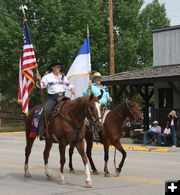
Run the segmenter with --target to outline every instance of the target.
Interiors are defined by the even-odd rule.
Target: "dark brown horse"
[[[108,113],[103,124],[103,129],[99,133],[100,140],[104,147],[104,159],[105,163],[104,168],[104,172],[105,176],[109,176],[110,175],[108,169],[109,150],[109,146],[112,145],[118,150],[122,153],[122,158],[118,168],[116,168],[116,175],[118,176],[120,173],[124,163],[126,156],[126,152],[123,148],[120,142],[120,139],[122,135],[123,125],[124,120],[125,121],[126,117],[129,117],[131,120],[135,118],[142,120],[143,118],[140,108],[136,101],[133,99],[126,99],[125,101],[117,106],[111,111]],[[91,152],[93,144],[93,135],[92,130],[90,131],[89,132],[88,127],[86,127],[86,133],[85,138],[87,143],[87,147],[86,152],[89,159],[90,164],[93,171],[93,172],[97,174],[98,172],[95,166],[91,156]],[[70,171],[74,171],[72,164],[72,156],[74,148],[75,147],[71,144],[69,151],[69,165]]]
[[[61,108],[59,112],[54,118],[50,120],[50,140],[46,140],[45,145],[44,154],[45,174],[49,180],[51,177],[48,168],[48,160],[50,151],[53,143],[59,143],[60,161],[60,184],[66,183],[63,175],[65,160],[65,150],[67,145],[71,143],[76,147],[78,151],[82,158],[85,168],[85,173],[86,179],[85,183],[86,187],[92,187],[92,182],[89,169],[87,162],[87,157],[85,151],[85,145],[84,141],[85,129],[84,121],[85,117],[91,118],[97,126],[101,125],[100,120],[101,116],[100,115],[100,105],[97,98],[92,95],[89,97],[81,97],[76,99],[72,101],[67,101]],[[25,173],[25,177],[30,177],[28,165],[28,161],[31,151],[32,146],[35,138],[28,138],[32,127],[32,121],[34,113],[37,108],[33,108],[26,120],[26,138],[25,159],[25,163],[24,167]]]

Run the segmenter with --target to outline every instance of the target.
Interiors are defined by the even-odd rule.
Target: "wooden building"
[[[150,99],[153,98],[153,103],[151,112],[152,120],[158,120],[161,126],[164,127],[166,124],[166,118],[168,114],[171,110],[176,110],[180,118],[180,26],[174,26],[168,28],[156,30],[153,31],[153,66],[151,67],[133,71],[123,72],[108,76],[106,76],[102,79],[105,85],[112,86],[113,90],[113,100],[117,100],[123,93],[126,95],[132,94],[135,95],[140,94],[143,99],[144,103],[144,129],[148,129],[149,125],[149,113]],[[180,132],[180,126],[178,122],[178,135]]]

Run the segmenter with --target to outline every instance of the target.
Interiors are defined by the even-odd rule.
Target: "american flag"
[[[19,66],[19,75],[18,94],[18,103],[22,105],[22,111],[27,115],[28,115],[28,111],[29,97],[30,93],[34,86],[35,85],[33,71],[31,70],[35,68],[38,66],[37,63],[33,46],[31,41],[30,34],[29,34],[27,22],[25,20],[23,28],[23,49],[22,53],[20,57]]]

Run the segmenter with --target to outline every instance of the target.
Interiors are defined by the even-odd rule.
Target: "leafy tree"
[[[169,21],[166,16],[166,12],[164,4],[161,5],[158,1],[159,0],[155,0],[149,4],[142,10],[143,0],[137,0],[133,1],[129,0],[121,0],[116,2],[114,6],[114,14],[115,36],[115,58],[116,70],[117,72],[121,71],[132,70],[130,69],[140,68],[148,66],[152,66],[152,61],[153,57],[152,50],[152,30],[154,29],[166,27],[170,25]]]
[[[0,53],[0,93],[4,96],[8,97],[11,101],[15,95],[18,81],[18,65],[20,50],[21,43],[20,38],[22,35],[20,24],[18,19],[18,15],[16,13],[18,7],[13,7],[18,4],[19,0],[12,3],[12,1],[0,1],[0,46],[1,44]]]
[[[24,4],[28,6],[27,17],[31,36],[39,66],[40,71],[43,75],[51,61],[59,59],[64,65],[63,70],[66,74],[86,36],[86,26],[89,25],[90,33],[91,56],[92,64],[92,71],[96,70],[107,75],[109,71],[109,19],[109,9],[108,0],[58,0],[24,0]],[[115,58],[116,72],[139,68],[152,65],[152,29],[169,26],[169,21],[166,16],[166,11],[164,5],[160,5],[158,0],[155,0],[142,10],[143,0],[115,0],[113,5],[114,15],[115,52]],[[0,43],[1,47],[0,52],[0,93],[8,99],[16,101],[17,93],[19,55],[21,51],[22,35],[22,14],[18,8],[23,2],[20,0],[0,0]],[[37,96],[34,89],[34,95],[30,97],[36,100]]]
[[[161,5],[158,0],[154,0],[152,3],[147,5],[142,11],[139,16],[139,20],[141,25],[141,30],[139,34],[138,52],[138,61],[142,68],[143,67],[148,66],[152,66],[153,62],[153,47],[152,34],[152,30],[158,29],[162,28],[167,27],[170,25],[170,20],[167,18],[166,13],[165,5],[163,4]]]

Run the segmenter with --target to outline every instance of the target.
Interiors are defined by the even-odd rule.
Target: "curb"
[[[146,146],[132,145],[128,145],[124,144],[122,145],[125,150],[132,151],[138,151],[153,152],[168,152],[172,150],[168,147],[156,147]],[[93,147],[96,148],[103,148],[103,145],[101,144],[93,144]],[[114,146],[110,146],[111,149],[114,149]]]
[[[7,132],[9,131],[3,131],[5,132],[1,131],[3,132],[0,131],[0,134],[25,134],[25,132],[23,131],[11,131]]]

